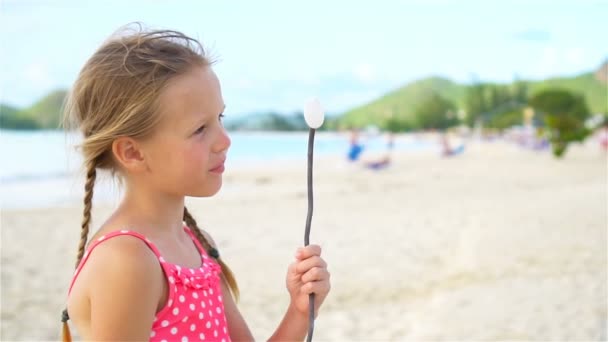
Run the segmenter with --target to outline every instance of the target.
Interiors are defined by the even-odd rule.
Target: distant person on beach
[[[464,144],[461,145],[456,148],[452,148],[449,142],[447,135],[447,133],[440,133],[440,137],[442,150],[442,156],[448,157],[450,156],[454,156],[460,154],[464,152]]]
[[[608,151],[608,118],[604,120],[604,122],[601,127],[598,134],[599,134],[598,138],[601,149],[605,151]]]
[[[377,170],[385,168],[390,165],[391,161],[391,157],[392,151],[394,147],[394,135],[391,131],[387,134],[386,153],[382,157],[377,160],[368,161],[364,162],[366,167],[372,169]]]
[[[352,129],[350,133],[349,150],[347,154],[347,157],[349,161],[353,162],[358,160],[363,150],[363,146],[359,141],[360,132],[356,129]]]
[[[365,148],[364,146],[360,141],[360,133],[358,129],[350,129],[349,148],[347,155],[348,162],[358,162],[367,168],[378,170],[387,167],[391,161],[391,153],[394,146],[394,137],[393,133],[389,133],[387,136],[386,153],[381,157],[374,160],[364,160],[360,157]],[[370,134],[377,135],[378,133],[371,129],[370,130]]]
[[[84,65],[71,90],[66,107],[66,127],[78,128],[83,135],[81,148],[86,172],[84,207],[74,276],[69,287],[67,306],[62,315],[64,340],[72,339],[67,322],[71,319],[83,340],[140,341],[253,341],[253,335],[235,303],[239,294],[235,277],[224,261],[209,231],[201,229],[193,215],[185,206],[185,197],[211,197],[221,189],[224,164],[231,141],[221,122],[225,106],[219,81],[212,68],[213,64],[198,41],[179,32],[170,30],[151,31],[138,26],[134,29],[120,30],[103,43]],[[315,293],[315,316],[330,290],[329,274],[318,244],[296,250],[294,260],[287,269],[286,284],[289,299],[284,316],[269,340],[286,341],[303,340],[307,334],[309,302],[309,294]],[[107,170],[119,178],[126,189],[123,197],[110,217],[99,219],[100,227],[89,240],[94,186],[99,170]],[[259,265],[251,272],[264,272],[264,265]],[[273,247],[258,245],[259,250]]]

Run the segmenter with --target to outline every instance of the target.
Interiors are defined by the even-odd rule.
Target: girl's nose
[[[227,150],[230,146],[231,144],[231,140],[226,129],[222,126],[221,129],[219,137],[217,142],[216,143],[217,152],[221,152]]]

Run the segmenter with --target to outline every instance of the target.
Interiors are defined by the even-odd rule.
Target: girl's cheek
[[[187,152],[187,158],[194,161],[201,161],[206,158],[209,153],[208,148],[208,143],[203,139],[198,139],[192,143],[188,148],[186,154]]]

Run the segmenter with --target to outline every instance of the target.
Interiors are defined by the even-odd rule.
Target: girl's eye
[[[206,127],[207,126],[203,125],[197,129],[194,133],[194,135],[203,133],[203,132]],[[219,114],[218,121],[221,122],[222,122],[222,118],[226,115],[222,114]]]

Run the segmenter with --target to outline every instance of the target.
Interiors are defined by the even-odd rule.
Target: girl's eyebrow
[[[196,125],[200,126],[201,125],[206,121],[209,119],[205,116],[205,117],[199,120],[197,120]],[[226,105],[224,104],[222,109],[217,115],[223,114],[226,108]]]

